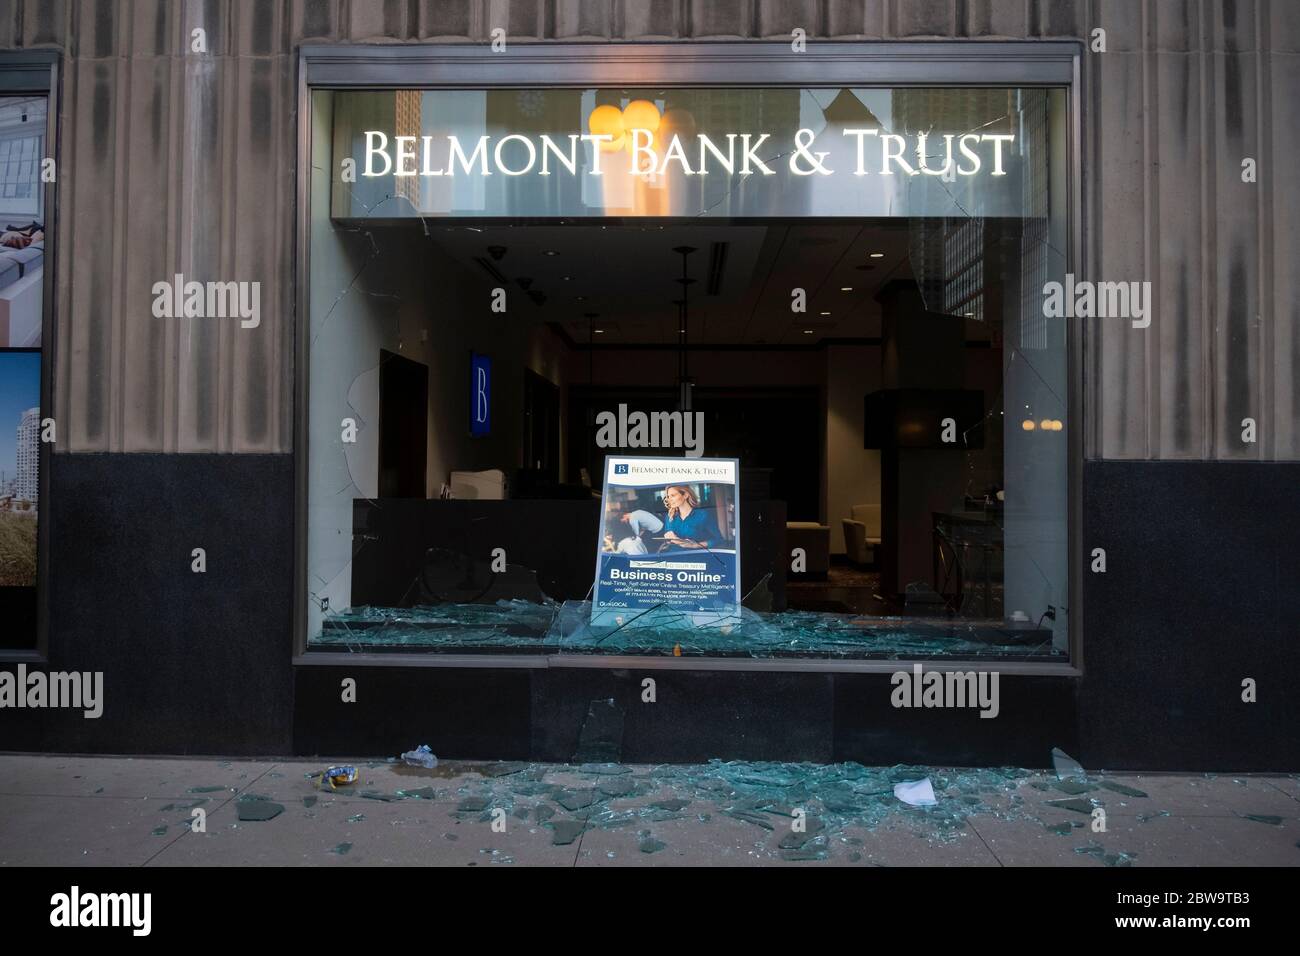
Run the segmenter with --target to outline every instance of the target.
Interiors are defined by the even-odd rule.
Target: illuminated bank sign
[[[640,99],[618,90],[401,90],[336,93],[332,209],[335,219],[427,217],[800,217],[1037,216],[1049,177],[1048,158],[1065,125],[1053,115],[1064,108],[1048,89],[846,90],[751,89],[667,90]]]
[[[471,352],[471,386],[470,399],[471,421],[471,436],[480,437],[489,435],[491,428],[491,359],[487,356]]]
[[[514,133],[495,138],[485,134],[466,144],[457,136],[394,136],[392,144],[384,131],[366,130],[363,177],[396,177],[577,175],[581,164],[584,173],[599,177],[606,174],[602,148],[614,142],[612,134],[571,134],[559,140],[543,133],[536,138]],[[852,175],[927,175],[952,178],[976,175],[986,168],[990,176],[1006,176],[1004,148],[1015,142],[1014,134],[983,133],[945,134],[934,139],[939,148],[932,152],[929,133],[919,133],[912,137],[863,128],[845,128],[838,132],[855,145]],[[634,176],[665,176],[674,171],[684,176],[729,175],[777,175],[777,169],[762,156],[772,134],[726,133],[723,141],[698,133],[691,143],[674,134],[658,149],[652,131],[634,128],[630,137],[631,161],[618,172]],[[801,128],[794,133],[795,149],[783,162],[792,176],[831,176],[837,172],[827,161],[831,151],[813,149],[819,135],[813,129]],[[880,150],[868,152],[868,142],[880,142]]]

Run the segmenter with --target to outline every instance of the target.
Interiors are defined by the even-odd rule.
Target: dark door
[[[524,387],[525,404],[524,413],[524,468],[535,473],[539,479],[555,483],[559,477],[560,392],[557,386],[530,369],[526,369]]]
[[[379,497],[426,498],[427,427],[428,417],[428,367],[422,364],[381,349],[379,432]]]

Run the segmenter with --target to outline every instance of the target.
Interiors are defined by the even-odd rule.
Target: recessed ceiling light
[[[594,329],[594,333],[597,334],[603,334],[604,330],[602,329]]]
[[[881,252],[872,252],[869,257],[874,259],[877,258],[883,258],[885,254]]]
[[[828,316],[832,314],[828,311],[822,311],[824,312],[820,312],[820,315],[824,316]]]
[[[853,287],[842,287],[841,286],[840,291],[845,292],[849,292],[853,291]]]
[[[572,281],[573,277],[571,276],[566,275],[562,277],[563,281]]]
[[[585,301],[587,297],[582,295],[580,295],[575,297],[575,301]]]
[[[810,329],[806,329],[802,331],[805,334],[814,334],[814,330]]]
[[[558,251],[552,250],[544,250],[543,254],[547,256],[556,256],[559,254]]]

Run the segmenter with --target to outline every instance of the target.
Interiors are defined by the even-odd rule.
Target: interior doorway
[[[379,496],[387,498],[425,498],[427,490],[426,477],[429,393],[429,371],[427,366],[385,350],[381,350],[380,374],[379,471]]]

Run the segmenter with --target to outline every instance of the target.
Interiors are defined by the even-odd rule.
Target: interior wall
[[[328,182],[321,176],[311,182],[310,271],[308,292],[310,347],[308,381],[308,634],[316,634],[326,611],[349,607],[351,591],[352,499],[378,495],[379,367],[381,350],[388,350],[428,364],[430,349],[416,331],[418,308],[424,294],[420,275],[400,244],[382,230],[367,232],[337,228],[328,218]],[[313,112],[313,168],[326,168],[331,161],[331,96],[322,93]],[[343,441],[344,420],[355,422],[355,442]]]
[[[570,349],[557,333],[547,325],[535,325],[530,330],[525,358],[525,366],[559,388],[559,481],[569,482],[567,459],[569,437],[566,426],[569,406],[567,385],[568,381],[567,372]]]
[[[864,396],[880,387],[881,357],[878,345],[831,345],[824,349],[703,351],[690,353],[690,373],[699,386],[724,385],[735,388],[758,387],[819,387],[823,395],[823,420],[814,424],[823,434],[820,520],[831,525],[831,553],[845,553],[841,519],[849,516],[852,504],[880,503],[880,452],[864,449]],[[580,385],[644,387],[672,385],[677,376],[677,353],[671,349],[597,349],[592,357],[580,347],[568,352],[567,369],[569,382]],[[635,409],[635,397],[628,404]],[[705,435],[705,455],[709,451]]]
[[[428,290],[422,301],[417,328],[427,333],[430,344],[430,430],[428,480],[429,497],[436,497],[451,471],[503,470],[509,480],[523,463],[524,370],[528,368],[564,389],[564,344],[541,322],[538,310],[519,289],[506,288],[506,312],[491,311],[493,286],[454,261],[418,232],[407,241],[419,252],[416,267],[422,274]],[[476,438],[470,435],[470,356],[472,351],[491,357],[491,433]]]
[[[824,369],[821,353],[813,350],[741,350],[691,351],[689,355],[689,371],[699,387],[728,386],[734,387],[819,386],[823,383]],[[579,347],[568,351],[566,367],[569,381],[575,385],[651,387],[676,387],[678,353],[673,349],[597,348],[590,357],[587,349]]]

